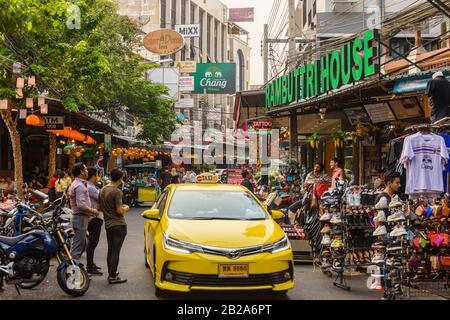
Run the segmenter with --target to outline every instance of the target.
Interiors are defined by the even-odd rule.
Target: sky
[[[251,73],[250,82],[253,85],[263,85],[263,61],[261,55],[261,41],[263,34],[264,25],[268,20],[271,8],[272,8],[273,0],[220,0],[230,8],[240,8],[255,7],[255,22],[251,23],[248,22],[244,23],[237,23],[245,29],[250,32],[250,45],[252,49],[252,54],[250,62]]]

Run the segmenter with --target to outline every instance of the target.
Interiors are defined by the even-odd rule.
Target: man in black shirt
[[[249,181],[250,175],[248,171],[244,170],[242,173],[242,178],[243,176],[244,180],[240,185],[245,187],[253,193],[254,193],[254,188],[253,184]]]
[[[432,124],[446,117],[450,117],[450,83],[443,74],[442,72],[437,72],[433,75],[433,79],[428,84],[427,91],[427,95],[430,99],[431,113],[431,118]]]

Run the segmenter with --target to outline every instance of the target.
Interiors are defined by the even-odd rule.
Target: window
[[[195,19],[195,15],[196,7],[195,5],[191,3],[190,10],[190,22],[191,24],[195,24],[196,23]],[[194,38],[190,38],[190,50],[194,50],[193,46],[195,45],[195,41]],[[191,51],[191,60],[193,60],[196,58],[192,56],[194,55],[193,54]],[[200,41],[201,43],[201,39],[200,37]],[[201,38],[201,33],[200,36]]]
[[[312,24],[312,13],[310,9],[308,16],[309,25],[310,24]]]
[[[207,19],[207,53],[210,57],[211,53],[211,37],[212,31],[211,33],[212,16],[208,14]]]
[[[171,3],[171,20],[172,28],[175,28],[176,22],[176,8],[177,0],[172,0]]]
[[[217,63],[218,59],[218,42],[219,28],[220,26],[218,21],[215,22],[214,35],[214,58],[216,61]]]
[[[312,14],[314,18],[316,15],[316,1],[314,1],[313,6],[313,14]]]
[[[204,11],[200,9],[199,12],[199,17],[200,29],[200,33],[201,37],[199,43],[199,47],[202,54],[203,54],[203,44],[204,26]]]
[[[303,0],[303,7],[302,11],[303,15],[303,26],[304,28],[307,23],[307,1],[305,0]]]
[[[186,8],[187,10],[186,4],[187,0],[182,0],[181,3],[181,24],[186,24]]]
[[[161,28],[166,28],[166,20],[167,8],[167,4],[166,0],[161,0]]]
[[[254,220],[267,220],[268,217],[264,210],[249,192],[241,191],[230,191],[226,192],[218,191],[186,191],[178,191],[173,194],[169,209],[168,215],[170,218],[184,220],[243,220],[247,221]]]
[[[156,207],[160,212],[160,215],[161,217],[164,211],[168,196],[169,191],[165,191],[160,197],[157,202]]]
[[[222,49],[221,58],[221,62],[225,62],[226,59],[225,56],[226,55],[225,52],[227,46],[226,45],[226,27],[224,24],[222,27],[222,34],[221,41]]]

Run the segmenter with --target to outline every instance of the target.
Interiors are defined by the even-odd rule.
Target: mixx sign
[[[236,90],[236,63],[213,63],[209,64],[207,63],[205,64],[197,64],[197,71],[194,75],[195,79],[195,88],[194,93],[221,94],[234,94]]]
[[[360,81],[367,77],[374,75],[379,72],[379,66],[376,57],[378,56],[376,40],[378,40],[378,30],[373,29],[366,32],[362,38],[357,38],[350,42],[342,45],[341,50],[336,50],[324,56],[319,60],[302,66],[286,75],[282,76],[270,83],[266,87],[266,107],[269,109],[301,100],[310,99],[354,82]]]
[[[200,25],[198,24],[190,24],[188,25],[177,25],[175,26],[175,30],[184,36],[185,38],[200,37]]]

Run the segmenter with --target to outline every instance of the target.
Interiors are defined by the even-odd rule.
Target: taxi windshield
[[[252,195],[244,191],[231,191],[227,192],[219,191],[176,191],[172,198],[168,213],[169,218],[184,220],[241,220],[245,221],[258,220],[265,220],[269,218],[264,210]]]

